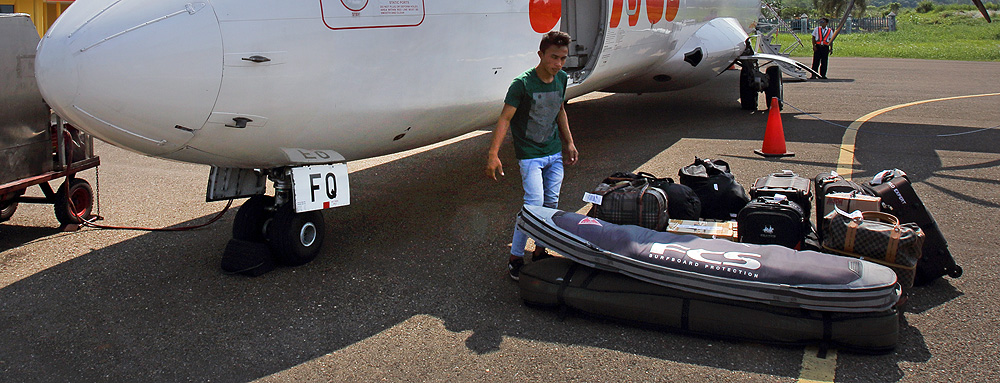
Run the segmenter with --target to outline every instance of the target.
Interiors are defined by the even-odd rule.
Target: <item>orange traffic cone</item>
[[[766,157],[779,157],[794,156],[794,153],[786,151],[785,141],[780,114],[779,101],[777,97],[771,99],[768,119],[762,149],[753,151],[757,154]]]

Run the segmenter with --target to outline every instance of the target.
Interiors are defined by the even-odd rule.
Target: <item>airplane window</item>
[[[0,13],[14,13],[14,5],[0,5]]]

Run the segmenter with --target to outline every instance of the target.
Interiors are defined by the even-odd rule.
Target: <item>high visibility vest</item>
[[[819,37],[816,42],[816,44],[821,45],[830,45],[831,43],[832,32],[832,28],[816,27],[816,33]]]

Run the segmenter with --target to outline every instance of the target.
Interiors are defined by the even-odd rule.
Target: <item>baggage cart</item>
[[[36,29],[27,15],[21,14],[0,15],[0,52],[0,139],[0,222],[10,219],[20,203],[45,203],[54,205],[56,218],[64,225],[80,223],[91,215],[94,198],[93,190],[87,181],[76,177],[78,172],[97,167],[101,161],[93,152],[93,137],[77,130],[52,113],[44,101],[35,81],[34,70],[35,49],[39,41]],[[37,185],[42,189],[44,197],[24,197],[26,189]],[[58,190],[53,190],[48,182],[65,178]]]

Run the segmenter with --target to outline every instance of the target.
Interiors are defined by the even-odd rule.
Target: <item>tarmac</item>
[[[582,196],[613,171],[644,171],[671,178],[696,156],[729,161],[738,181],[748,188],[757,177],[787,169],[807,177],[838,168],[859,182],[883,169],[902,168],[937,220],[964,275],[914,289],[901,318],[899,344],[894,352],[876,356],[834,350],[825,358],[816,358],[816,349],[713,339],[570,313],[530,308],[520,302],[517,285],[505,274],[510,235],[522,195],[510,142],[501,149],[506,175],[499,183],[486,178],[483,169],[490,133],[478,131],[434,148],[351,163],[352,205],[325,211],[326,235],[321,255],[309,265],[277,270],[256,278],[223,274],[219,266],[237,206],[226,211],[218,222],[198,230],[174,232],[87,229],[61,233],[50,205],[21,205],[12,219],[0,225],[0,380],[11,382],[50,381],[550,381],[739,381],[772,382],[815,381],[858,382],[998,381],[1000,357],[1000,268],[992,254],[1000,245],[995,228],[1000,212],[1000,63],[832,57],[828,79],[785,83],[782,125],[790,157],[773,159],[758,156],[767,123],[767,111],[740,111],[736,71],[729,71],[703,86],[679,92],[637,95],[592,94],[570,101],[567,110],[581,161],[567,168],[559,207],[570,212],[587,208]],[[206,222],[225,208],[226,202],[204,203],[208,167],[145,157],[101,143],[96,149],[102,160],[100,168],[80,173],[98,189],[101,224],[122,226],[177,227]]]

